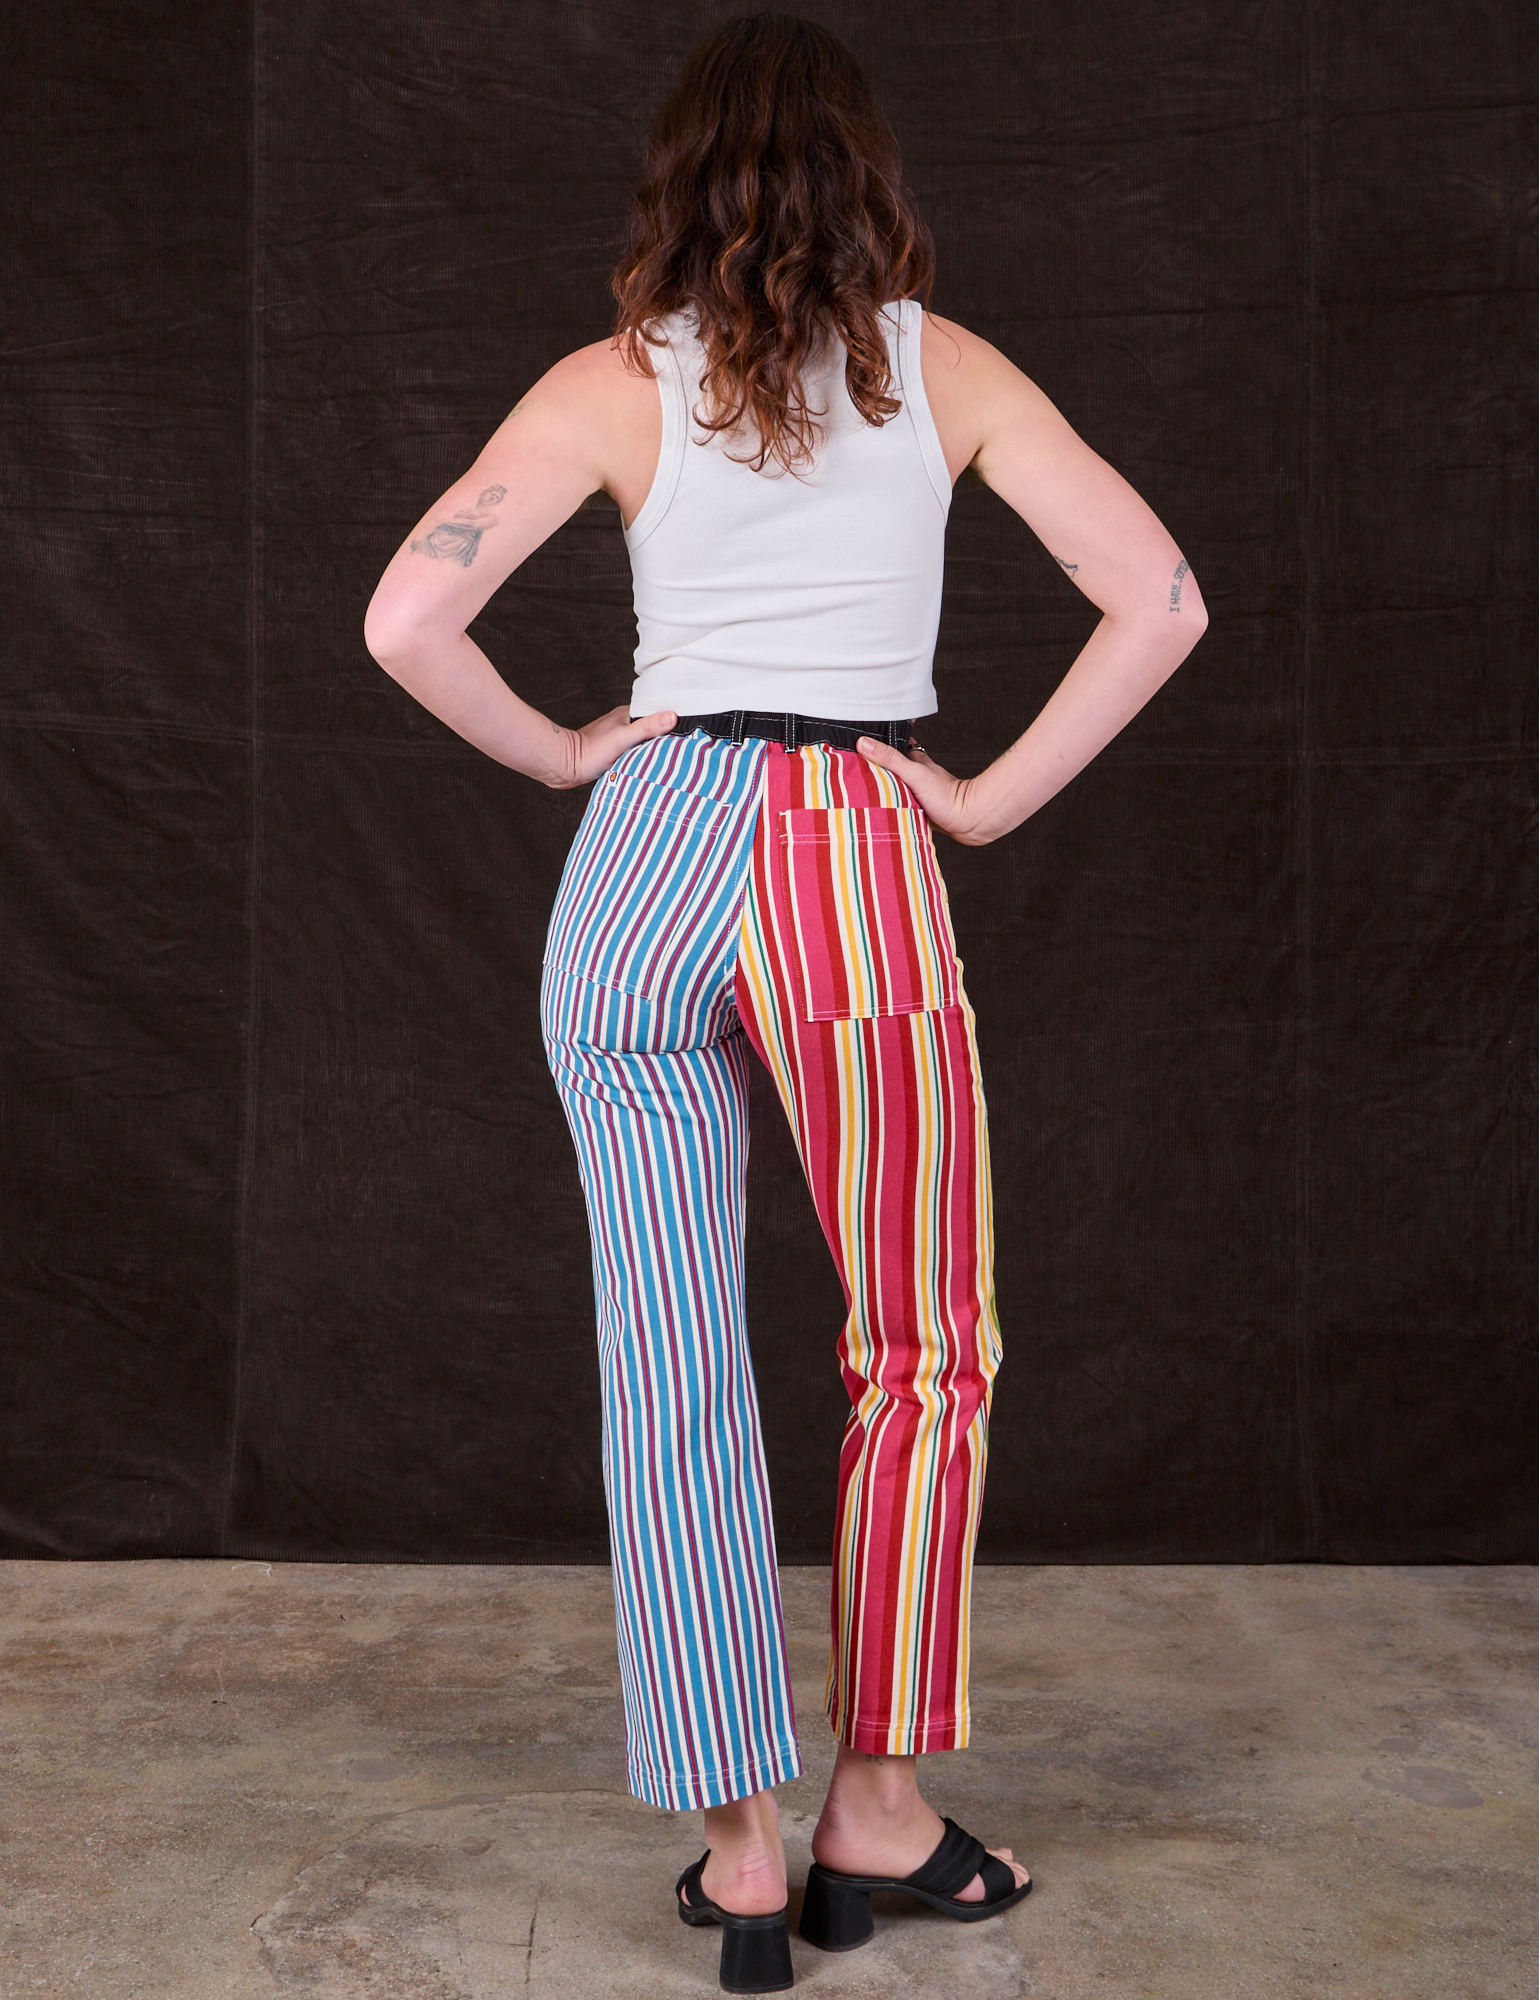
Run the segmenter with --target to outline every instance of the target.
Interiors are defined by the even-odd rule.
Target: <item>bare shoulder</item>
[[[595,418],[602,422],[616,420],[629,408],[656,401],[655,370],[643,343],[639,364],[634,366],[613,337],[573,350],[550,367],[520,398],[512,414],[525,413],[531,417]]]
[[[661,442],[662,418],[655,367],[644,346],[634,363],[613,337],[571,351],[546,371],[520,398],[484,451],[482,469],[507,486],[531,459],[572,468],[588,493],[602,488],[618,503],[627,525],[635,516],[653,480]]]
[[[990,360],[1003,362],[1004,358],[990,343],[960,323],[926,310],[923,316],[921,330],[921,356],[927,371],[931,360],[949,373],[989,366]]]
[[[1028,375],[988,340],[957,322],[926,311],[921,328],[921,366],[926,396],[954,480],[1004,424],[1057,419],[1055,408]]]

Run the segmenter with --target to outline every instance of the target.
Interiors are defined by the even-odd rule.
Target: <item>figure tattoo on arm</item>
[[[1189,571],[1189,565],[1184,558],[1179,563],[1174,573],[1170,590],[1170,599],[1168,608],[1171,613],[1179,613],[1182,584],[1185,576]]]
[[[1079,565],[1055,556],[1054,558],[1067,573],[1072,576],[1076,574]]]
[[[507,489],[498,483],[480,492],[475,506],[457,510],[450,519],[436,524],[428,534],[411,540],[410,550],[441,561],[456,561],[468,568],[474,559],[482,534],[497,522],[497,514],[489,511],[505,498]]]

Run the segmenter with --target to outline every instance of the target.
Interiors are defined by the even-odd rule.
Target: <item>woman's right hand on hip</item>
[[[544,782],[553,789],[566,789],[590,783],[607,772],[626,750],[669,732],[678,718],[671,712],[660,712],[631,721],[627,705],[621,704],[579,730],[557,727],[560,738],[553,774],[544,776]]]

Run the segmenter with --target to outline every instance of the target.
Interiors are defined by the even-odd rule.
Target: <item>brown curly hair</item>
[[[833,329],[845,343],[847,391],[867,424],[880,425],[899,412],[879,311],[894,299],[919,294],[927,305],[935,271],[933,242],[904,188],[898,145],[853,54],[824,27],[794,16],[770,13],[727,21],[697,46],[650,132],[624,256],[611,281],[619,305],[615,333],[629,365],[643,373],[642,346],[663,314],[693,309],[706,356],[697,421],[711,433],[753,432],[759,445],[744,461],[760,472],[771,458],[789,472],[810,463],[821,433],[803,394],[803,370]]]

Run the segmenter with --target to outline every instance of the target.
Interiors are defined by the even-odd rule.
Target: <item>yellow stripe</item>
[[[928,1011],[908,1017],[914,1039],[918,1157],[910,1198],[916,1261],[903,1281],[915,1285],[920,1314],[914,1383],[920,1416],[904,1493],[896,1497],[899,1519],[885,1524],[899,1531],[900,1616],[887,1675],[861,1653],[875,1634],[861,1630],[853,1573],[876,1521],[877,1495],[867,1487],[890,1423],[902,1421],[903,1406],[877,1384],[877,1324],[872,1315],[882,1274],[865,1266],[862,1190],[903,1200],[903,1193],[881,1185],[891,1163],[870,1155],[872,1123],[887,1129],[880,1070],[863,1065],[860,1021],[829,1023],[839,1123],[830,1217],[853,1305],[843,1336],[849,1364],[866,1382],[847,1424],[845,1443],[858,1443],[835,1556],[836,1600],[825,1704],[837,1734],[848,1737],[863,1683],[887,1678],[894,1694],[886,1745],[894,1754],[934,1745],[918,1712],[919,1687],[928,1681],[944,1638],[925,1592],[924,1563],[937,1538],[960,1539],[966,1555],[959,1591],[955,1681],[950,1688],[931,1688],[932,1710],[951,1708],[958,1746],[969,1737],[970,1575],[987,1458],[987,1399],[960,1438],[952,1438],[940,1378],[956,1328],[948,1322],[951,1271],[966,1257],[987,1288],[994,1243],[986,1115],[977,1061],[974,1015],[959,982],[950,996],[951,970],[931,902],[923,821],[906,810],[899,824],[901,863],[914,910],[927,913],[918,946],[923,993],[930,1008],[954,996],[966,1038],[975,1140],[971,1165],[975,1221],[973,1242],[946,1242],[941,1225],[953,1205],[941,1111],[945,1052],[942,1020]],[[799,1054],[781,1042],[771,966],[789,966],[800,941],[782,935],[773,903],[767,913],[745,912],[740,961],[780,1097],[793,1117],[805,1158],[806,1133],[799,1119]],[[867,934],[864,899],[858,894],[856,808],[835,809],[830,753],[813,745],[803,750],[806,803],[828,810],[832,874],[846,922],[845,936],[868,944],[871,959],[846,961],[856,1005],[873,1003],[868,966],[890,941]],[[989,1288],[981,1302],[974,1364],[987,1380],[997,1367],[1000,1348],[996,1303]],[[958,1454],[964,1478],[960,1524],[936,1489],[938,1466]],[[883,803],[912,808],[912,798],[887,774],[870,767]]]

